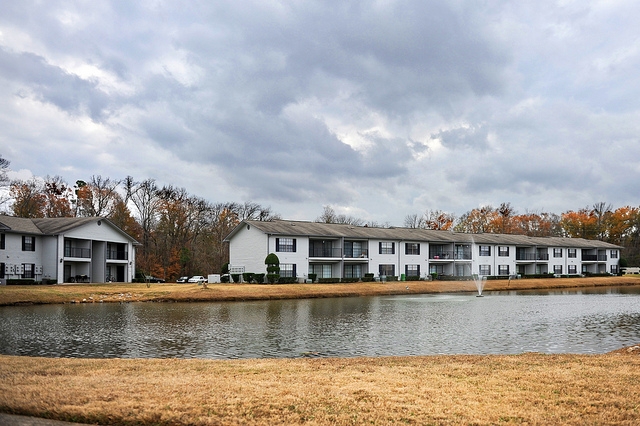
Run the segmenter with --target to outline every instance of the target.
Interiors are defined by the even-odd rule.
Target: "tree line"
[[[129,175],[123,179],[116,179],[95,175],[86,180],[78,180],[72,186],[59,176],[14,180],[6,179],[6,169],[10,163],[0,161],[0,182],[9,192],[4,202],[7,213],[17,217],[32,218],[57,217],[103,217],[108,219],[139,242],[136,252],[136,265],[139,272],[169,280],[182,276],[203,275],[220,271],[228,261],[228,246],[223,240],[237,224],[246,219],[259,220],[272,220],[281,217],[269,208],[250,201],[241,203],[235,202],[213,203],[188,193],[185,189],[167,185],[161,186],[153,179],[138,181]]]
[[[228,246],[224,239],[238,223],[246,219],[267,221],[281,218],[272,209],[250,201],[214,203],[190,194],[184,189],[169,185],[159,186],[153,178],[139,181],[130,176],[123,179],[114,179],[97,175],[70,185],[60,176],[14,180],[7,179],[6,172],[10,163],[0,156],[0,188],[8,189],[8,196],[1,200],[7,206],[7,212],[15,216],[29,218],[52,217],[105,217],[140,242],[136,256],[138,269],[146,275],[154,275],[167,280],[182,276],[220,272],[229,260]],[[614,209],[610,204],[599,202],[587,207],[558,214],[546,212],[531,212],[519,213],[507,201],[498,207],[484,206],[470,210],[459,217],[440,210],[427,210],[421,214],[410,214],[405,217],[403,227],[475,233],[496,233],[595,239],[623,246],[621,265],[640,265],[640,207],[625,206]],[[314,220],[318,222],[348,224],[356,226],[389,227],[389,223],[368,222],[357,217],[339,214],[330,206],[323,206],[323,212]]]

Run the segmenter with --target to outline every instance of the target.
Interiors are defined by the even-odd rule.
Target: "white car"
[[[203,276],[193,276],[187,281],[190,283],[203,283],[207,282],[207,278],[206,280]]]

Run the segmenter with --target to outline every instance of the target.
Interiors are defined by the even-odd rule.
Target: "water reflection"
[[[601,353],[640,342],[640,287],[619,288],[485,293],[487,297],[477,298],[473,295],[432,295],[218,303],[146,303],[0,307],[0,352],[6,354],[55,357],[190,358],[244,358],[326,356],[350,357],[368,356],[447,354],[502,354],[532,351],[550,353]]]

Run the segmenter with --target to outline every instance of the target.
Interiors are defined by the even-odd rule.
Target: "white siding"
[[[267,239],[267,235],[251,226],[245,224],[243,228],[239,230],[229,242],[230,258],[230,267],[244,267],[245,272],[262,273],[266,273],[266,267],[264,260],[268,254]]]

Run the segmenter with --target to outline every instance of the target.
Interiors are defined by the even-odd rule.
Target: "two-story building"
[[[586,273],[618,273],[619,252],[622,247],[600,241],[575,238],[539,237],[505,234],[472,234],[433,230],[405,228],[376,228],[372,227],[283,220],[267,221],[246,220],[240,223],[227,237],[230,249],[230,267],[233,272],[265,273],[264,258],[273,251],[280,260],[280,275],[304,279],[311,273],[321,278],[359,278],[370,272],[377,276],[418,276],[423,278],[430,274],[466,277],[476,274],[483,276],[520,274],[525,275],[552,273],[559,275],[572,275]]]
[[[11,279],[23,279],[58,283],[82,281],[87,282],[131,282],[135,272],[135,240],[107,219],[101,218],[40,218],[32,219],[7,216],[0,216],[0,279],[2,284]]]

